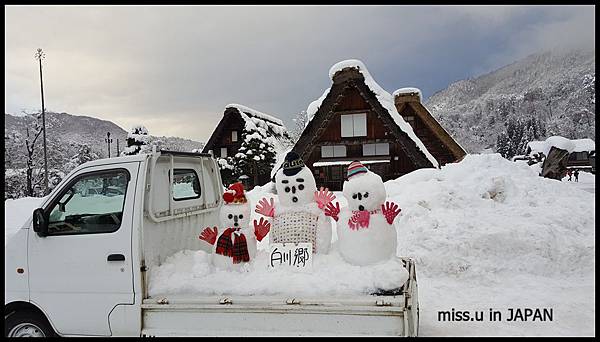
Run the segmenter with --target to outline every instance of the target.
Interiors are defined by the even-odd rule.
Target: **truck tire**
[[[17,311],[5,316],[5,337],[48,337],[57,336],[45,317],[40,317],[40,315],[34,312],[25,310]]]

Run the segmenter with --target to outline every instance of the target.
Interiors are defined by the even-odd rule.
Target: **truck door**
[[[138,177],[139,162],[115,164],[114,169],[108,165],[89,167],[71,177],[45,205],[44,210],[49,216],[48,236],[42,237],[30,230],[28,251],[29,261],[30,295],[31,301],[41,307],[59,334],[107,336],[111,334],[108,317],[112,309],[119,304],[134,304],[134,297],[132,259],[132,226],[136,185]]]

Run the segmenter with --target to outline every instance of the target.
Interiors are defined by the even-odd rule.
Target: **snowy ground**
[[[595,296],[594,275],[595,261],[595,175],[580,173],[579,183],[546,179],[538,176],[536,170],[522,163],[509,162],[495,154],[468,155],[462,162],[445,166],[441,170],[423,169],[386,183],[387,197],[401,205],[402,213],[396,221],[398,232],[398,255],[415,258],[419,290],[420,336],[508,336],[522,335],[531,336],[595,336]],[[21,199],[5,201],[6,237],[26,220],[41,199]],[[508,308],[553,308],[553,322],[507,322]],[[485,311],[485,321],[438,322],[438,311],[453,310]],[[250,191],[247,195],[253,206],[266,193],[267,186]],[[503,320],[495,322],[487,320],[489,308],[501,311]],[[336,193],[343,207],[347,204],[340,193]],[[266,248],[268,238],[259,243],[259,248]]]

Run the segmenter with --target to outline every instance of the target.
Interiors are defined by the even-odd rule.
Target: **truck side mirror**
[[[42,208],[39,208],[34,210],[33,215],[33,229],[40,237],[44,237],[48,235],[48,220],[44,211]]]

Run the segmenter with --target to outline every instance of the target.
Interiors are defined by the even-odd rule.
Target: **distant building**
[[[567,168],[593,171],[592,170],[593,167],[595,170],[595,142],[590,138],[570,140],[562,137],[551,137],[554,138],[561,138],[561,140],[555,139],[555,141],[563,142],[558,144],[552,142],[548,140],[544,141],[532,141],[527,144],[525,156],[530,159],[540,159],[545,158],[552,146],[570,151],[566,164]]]
[[[342,189],[347,167],[353,160],[359,160],[370,169],[381,176],[384,181],[396,178],[420,168],[436,168],[449,162],[456,161],[464,156],[465,152],[447,133],[422,105],[416,92],[399,90],[395,98],[376,84],[361,61],[352,60],[338,63],[330,69],[331,86],[319,99],[310,104],[307,110],[309,121],[293,150],[300,154],[307,166],[313,171],[318,185],[337,191]]]
[[[222,118],[201,152],[210,153],[216,158],[220,158],[235,157],[238,153],[244,139],[251,137],[257,137],[264,141],[272,144],[275,149],[276,153],[280,153],[291,144],[287,129],[281,120],[272,116],[238,104],[229,104],[226,107]],[[265,174],[255,174],[250,170],[238,178],[243,182],[247,189],[257,185],[263,185],[270,181],[269,169]],[[222,175],[226,167],[226,165],[220,164]]]

